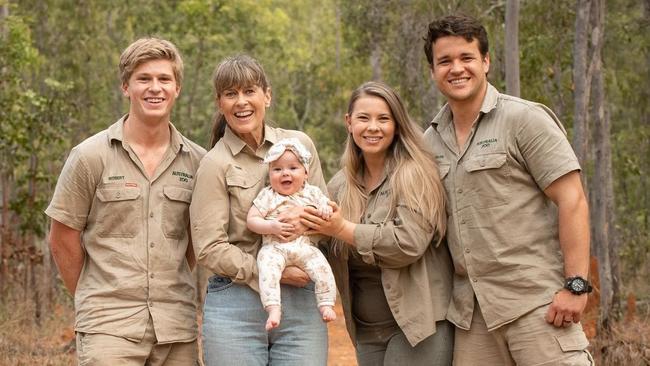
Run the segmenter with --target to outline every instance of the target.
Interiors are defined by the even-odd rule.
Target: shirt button
[[[461,224],[465,224],[466,222],[465,218],[464,220],[463,218],[460,222]]]
[[[149,216],[152,218],[154,217],[154,213],[152,211]]]
[[[367,218],[370,218],[371,216],[371,214],[367,214]]]
[[[458,190],[457,188],[457,193],[462,193],[463,191],[462,187],[461,189],[460,187]]]
[[[152,272],[150,275],[151,280],[152,279],[154,278],[154,274]]]
[[[474,279],[471,280],[476,283],[478,281],[475,277]]]
[[[465,251],[466,253],[470,253],[470,249],[468,248],[466,248]]]
[[[155,243],[153,242],[152,243],[151,241],[150,246],[152,249],[155,245]]]
[[[480,161],[480,166],[483,167],[485,166],[485,161],[483,160]]]
[[[117,192],[115,196],[117,197],[115,198],[120,198],[121,195],[120,192]]]
[[[153,303],[151,300],[149,303],[149,307],[153,307]]]

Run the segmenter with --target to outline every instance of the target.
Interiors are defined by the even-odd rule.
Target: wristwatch
[[[580,276],[570,277],[565,279],[564,288],[568,290],[575,295],[580,295],[586,293],[591,293],[593,289],[589,282],[585,279]]]

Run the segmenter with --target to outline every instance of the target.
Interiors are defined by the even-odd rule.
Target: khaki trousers
[[[157,344],[152,322],[150,318],[142,342],[134,342],[121,337],[99,333],[77,333],[76,340],[78,361],[80,366],[183,366],[192,366],[197,365],[198,353],[196,340],[184,343],[177,343]]]
[[[492,331],[488,331],[486,324],[476,301],[470,330],[455,329],[454,366],[473,366],[477,365],[488,366],[509,366],[513,365],[524,366],[537,366],[548,365],[567,366],[594,365],[593,359],[586,349],[589,344],[580,324],[573,323],[569,326],[564,328],[557,328],[546,322],[544,317],[548,309],[549,305],[542,306],[519,318]]]

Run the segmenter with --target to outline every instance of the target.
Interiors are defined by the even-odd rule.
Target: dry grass
[[[0,306],[0,365],[14,366],[31,365],[58,366],[67,366],[76,364],[76,358],[74,352],[74,333],[72,329],[73,319],[72,311],[69,307],[58,305],[52,313],[46,316],[38,326],[33,318],[34,311],[32,306],[22,304],[18,305]]]
[[[611,330],[608,334],[602,334],[591,340],[591,348],[598,365],[645,366],[650,365],[650,324],[646,315],[643,319],[631,319],[613,324]]]
[[[55,310],[38,325],[33,319],[33,307],[22,304],[18,305],[18,301],[8,301],[8,305],[0,305],[0,366],[22,366],[32,365],[55,366],[67,366],[76,364],[76,360],[73,325],[73,311],[70,304],[55,306]],[[356,365],[354,350],[348,336],[340,307],[340,305],[336,308],[338,317],[336,321],[328,325],[330,335],[329,366],[349,366]]]
[[[73,314],[70,304],[57,305],[52,313],[43,319],[39,326],[32,317],[34,307],[9,300],[10,305],[0,306],[0,366],[44,365],[49,366],[66,366],[76,364],[75,347],[74,349]],[[597,361],[597,365],[608,366],[650,366],[650,316],[645,310],[643,315],[639,315],[614,323],[610,333],[597,335],[592,339],[590,348]],[[337,307],[337,320],[329,325],[330,343],[329,366],[351,366],[356,364],[354,351],[348,337],[340,307]]]

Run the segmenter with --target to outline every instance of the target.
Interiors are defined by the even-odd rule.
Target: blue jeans
[[[313,282],[302,288],[281,285],[282,315],[280,326],[269,332],[265,330],[267,315],[261,303],[259,294],[246,285],[233,284],[230,279],[213,275],[208,282],[207,294],[205,299],[203,321],[203,335],[204,361],[206,366],[244,366],[265,365],[278,366],[327,365],[327,328],[317,308]]]

